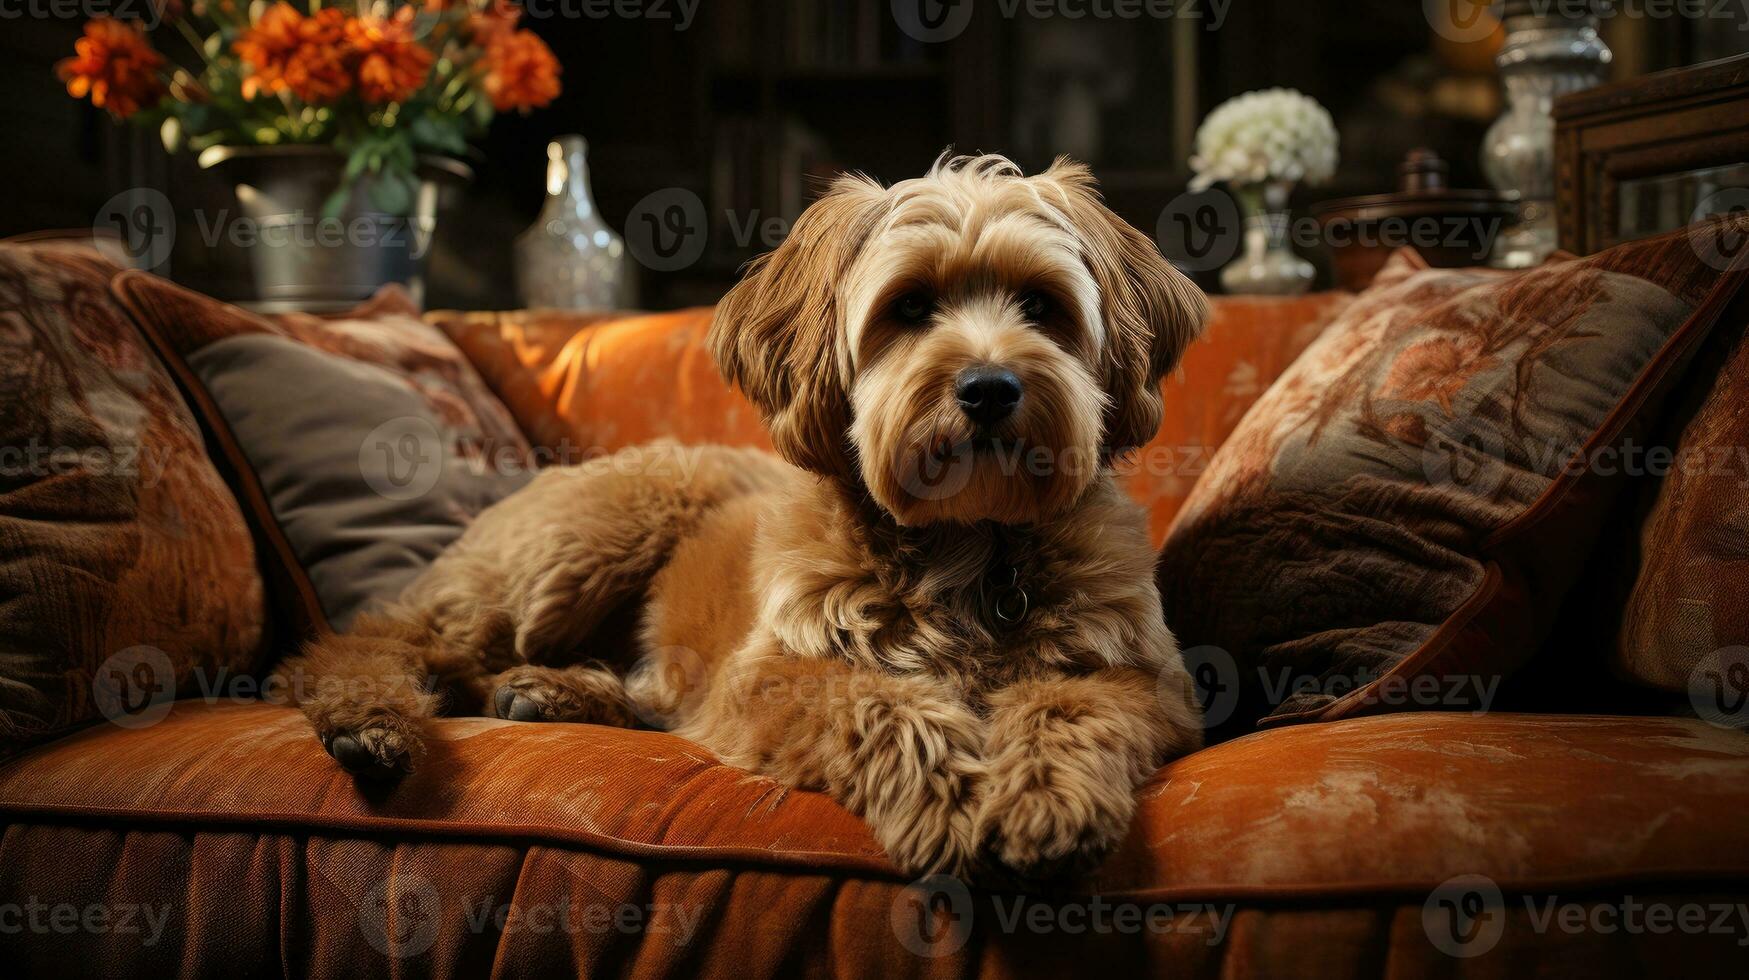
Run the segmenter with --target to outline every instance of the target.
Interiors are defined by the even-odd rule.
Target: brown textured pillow
[[[1644,684],[1672,691],[1693,690],[1697,708],[1749,720],[1748,694],[1749,646],[1749,330],[1742,321],[1722,325],[1709,347],[1719,358],[1689,373],[1698,384],[1671,438],[1657,440],[1665,455],[1652,466],[1664,475],[1639,535],[1639,572],[1626,602],[1617,651],[1617,665],[1624,674]]]
[[[227,461],[226,475],[265,543],[276,601],[300,637],[346,625],[373,603],[393,599],[478,513],[525,483],[532,474],[531,450],[507,412],[452,342],[420,319],[404,292],[393,285],[358,309],[331,319],[300,314],[267,319],[140,272],[118,276],[113,288],[188,393]]]
[[[1536,651],[1596,540],[1628,439],[1643,443],[1669,382],[1739,291],[1742,263],[1720,261],[1717,237],[1736,217],[1517,274],[1480,270],[1426,270],[1387,276],[1360,296],[1253,407],[1202,477],[1168,535],[1158,576],[1169,620],[1212,695],[1210,723],[1332,719],[1380,709],[1487,706],[1499,679]]]
[[[0,753],[103,715],[131,711],[182,687],[198,668],[208,676],[251,671],[263,652],[264,592],[247,526],[235,501],[206,455],[198,426],[170,379],[107,290],[116,269],[90,248],[66,244],[0,244]]]

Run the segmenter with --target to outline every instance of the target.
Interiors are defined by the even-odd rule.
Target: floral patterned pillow
[[[1503,677],[1542,645],[1557,609],[1590,554],[1636,441],[1642,446],[1671,381],[1734,298],[1744,277],[1742,256],[1726,256],[1720,243],[1749,229],[1741,214],[1580,259],[1564,259],[1523,273],[1421,269],[1394,262],[1257,402],[1211,462],[1169,531],[1158,574],[1168,618],[1205,688],[1210,725],[1240,732],[1254,720],[1329,720],[1378,709],[1486,708]]]
[[[264,590],[244,516],[206,453],[199,426],[168,375],[107,290],[118,269],[88,245],[0,243],[0,754],[106,715],[120,724],[145,724],[174,694],[191,692],[197,671],[210,683],[222,675],[251,672],[264,652]]]

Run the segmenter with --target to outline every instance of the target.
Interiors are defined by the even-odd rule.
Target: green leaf
[[[369,164],[368,153],[361,147],[350,152],[344,172],[343,182],[349,185],[358,179],[365,171]]]
[[[455,120],[426,114],[416,117],[410,127],[413,139],[421,147],[455,155],[464,155],[467,151],[467,144]]]
[[[370,184],[370,199],[375,209],[393,216],[405,216],[411,211],[415,194],[415,182],[408,174],[385,170]]]
[[[326,220],[337,220],[341,218],[350,203],[353,191],[353,184],[348,180],[327,199],[322,210],[322,217]]]

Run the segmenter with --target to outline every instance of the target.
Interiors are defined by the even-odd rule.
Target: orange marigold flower
[[[433,54],[414,40],[412,24],[413,7],[405,7],[392,19],[361,17],[347,23],[346,36],[358,59],[356,72],[359,91],[365,101],[375,103],[401,102],[410,98],[424,85],[434,60]]]
[[[243,81],[243,97],[252,99],[261,92],[276,93],[288,91],[307,103],[331,102],[345,93],[352,82],[348,64],[350,49],[346,42],[347,16],[340,10],[327,7],[308,17],[283,0],[268,8],[256,23],[234,43],[234,51],[252,71]]]
[[[512,32],[495,40],[487,46],[484,59],[485,71],[483,86],[497,111],[522,110],[546,106],[561,92],[559,77],[562,70],[557,59],[545,43],[533,31],[521,30]]]
[[[75,43],[75,56],[61,61],[57,66],[57,74],[66,84],[68,93],[77,99],[89,96],[94,106],[105,109],[117,119],[126,119],[143,108],[157,103],[166,89],[159,73],[166,60],[152,48],[139,24],[122,22],[106,17],[99,17],[85,24],[83,37]]]

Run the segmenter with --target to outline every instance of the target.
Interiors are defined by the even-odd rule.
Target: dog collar
[[[1002,628],[1011,628],[1024,619],[1030,608],[1029,596],[1019,582],[1020,574],[1018,566],[1007,560],[1008,546],[1006,536],[999,530],[995,534],[991,563],[981,583],[982,603],[989,619]]]

